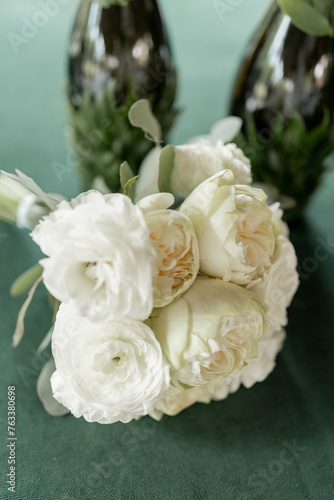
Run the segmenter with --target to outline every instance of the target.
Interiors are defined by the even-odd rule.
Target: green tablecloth
[[[288,338],[275,370],[268,379],[250,390],[242,389],[225,401],[207,406],[198,404],[180,414],[157,423],[148,418],[127,425],[117,424],[107,426],[86,423],[71,416],[57,419],[46,415],[39,401],[35,389],[38,372],[46,359],[37,356],[35,350],[49,327],[50,317],[45,291],[40,289],[27,316],[25,337],[17,349],[11,349],[11,338],[21,301],[9,298],[8,289],[15,277],[35,262],[39,255],[27,233],[0,223],[1,308],[0,325],[1,329],[0,452],[1,459],[0,498],[26,500],[208,500],[215,499],[258,500],[320,500],[333,498],[334,442],[334,401],[332,388],[334,352],[334,252],[333,248],[334,174],[328,173],[308,210],[303,223],[292,230],[292,238],[297,250],[302,275],[300,288],[289,312]],[[0,91],[1,98],[0,139],[1,168],[11,171],[18,167],[33,176],[47,190],[74,197],[80,189],[73,171],[68,171],[60,181],[53,166],[54,162],[66,164],[67,151],[64,137],[63,98],[65,57],[69,31],[77,2],[56,1],[60,11],[14,52],[9,33],[21,34],[22,26],[41,8],[38,0],[2,0],[0,59],[1,76]],[[234,76],[247,41],[259,20],[268,0],[254,0],[215,2],[211,0],[161,0],[172,37],[181,77],[180,104],[185,110],[174,133],[173,140],[178,143],[194,134],[205,133],[226,108]],[[16,385],[17,403],[17,482],[15,494],[7,491],[8,456],[7,437],[7,386]],[[221,20],[214,6],[225,4],[232,7]],[[322,245],[322,260],[316,259],[318,245]]]

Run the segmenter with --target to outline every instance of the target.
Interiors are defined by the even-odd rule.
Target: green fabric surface
[[[229,499],[242,500],[325,500],[334,498],[334,402],[332,385],[334,353],[334,245],[334,172],[330,170],[326,175],[301,224],[293,228],[291,236],[296,248],[302,275],[300,287],[289,312],[288,337],[275,370],[267,380],[249,390],[241,389],[226,400],[208,405],[197,404],[175,417],[166,417],[160,424],[146,417],[137,423],[107,425],[89,424],[72,416],[52,418],[44,410],[36,394],[36,382],[39,370],[50,355],[36,356],[36,349],[50,325],[51,316],[44,288],[39,288],[27,316],[25,337],[19,347],[13,349],[10,345],[18,311],[24,299],[10,299],[8,290],[15,277],[35,262],[41,255],[26,232],[0,223],[0,267],[1,271],[0,346],[1,377],[0,400],[0,499],[37,500],[203,500]],[[59,5],[59,12],[15,54],[8,40],[8,33],[20,33],[26,18],[30,19],[40,9],[38,0],[2,0],[0,22],[1,33],[0,56],[1,79],[0,88],[1,103],[0,142],[1,168],[11,171],[18,167],[36,179],[44,189],[72,196],[79,194],[80,186],[73,171],[68,171],[60,182],[52,166],[54,161],[66,164],[68,152],[64,136],[64,92],[66,54],[69,32],[77,4],[73,1]],[[267,4],[268,0],[225,1],[226,5],[235,5],[221,21],[211,0],[161,0],[171,36],[180,73],[180,106],[185,110],[174,132],[173,142],[180,142],[195,134],[205,133],[226,109],[233,80],[245,47]],[[7,386],[16,385],[17,407],[17,472],[16,494],[7,491]],[[321,261],[314,258],[317,245],[330,242],[322,251]]]

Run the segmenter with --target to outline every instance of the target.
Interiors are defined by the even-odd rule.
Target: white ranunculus
[[[209,385],[222,377],[227,377],[236,371],[241,370],[256,353],[256,347],[258,340],[266,333],[266,325],[265,320],[266,306],[258,297],[239,286],[219,280],[202,276],[197,278],[192,286],[181,298],[161,309],[158,315],[153,314],[151,321],[151,327],[160,343],[164,354],[172,367],[172,377],[173,385],[181,389],[188,386]]]
[[[116,317],[126,316],[143,321],[150,315],[153,305],[153,278],[156,272],[156,256],[148,228],[141,210],[133,204],[129,198],[121,194],[111,194],[103,195],[95,190],[80,195],[69,203],[64,201],[59,204],[56,210],[42,220],[32,233],[32,238],[49,258],[40,261],[44,269],[43,276],[45,285],[52,295],[61,301],[73,305],[79,313],[93,321],[103,322]]]
[[[193,222],[199,243],[200,253],[200,271],[204,274],[215,277],[241,285],[246,285],[264,276],[271,266],[277,239],[280,229],[279,222],[266,203],[266,194],[261,190],[255,189],[249,186],[234,185],[233,174],[229,169],[212,177],[197,187],[181,205],[180,210]]]
[[[230,378],[225,380],[223,379],[217,382],[212,398],[214,400],[224,400],[228,395],[237,391],[242,383],[247,388],[251,388],[255,383],[264,381],[273,370],[276,364],[276,357],[281,350],[286,336],[284,329],[274,332],[271,336],[265,335],[258,343],[258,356],[254,358],[250,359],[249,363],[240,372],[233,374]]]
[[[115,319],[104,324],[94,323],[85,318],[76,315],[76,311],[70,306],[62,304],[58,312],[52,340],[52,350],[56,366],[56,370],[51,379],[52,388],[55,399],[65,406],[77,417],[83,416],[88,422],[111,423],[118,421],[126,423],[139,416],[148,414],[170,386],[169,367],[162,354],[161,348],[152,331],[147,325],[139,321],[126,318]]]
[[[235,177],[234,184],[250,184],[252,179],[251,174],[251,165],[249,160],[235,144],[224,144],[220,141],[213,145],[207,141],[198,141],[200,142],[174,147],[174,166],[171,177],[171,188],[173,193],[185,198],[200,184],[204,181],[222,170],[231,169]]]
[[[288,321],[287,316],[287,310],[299,285],[299,276],[297,270],[297,257],[292,243],[285,236],[279,236],[277,242],[277,247],[272,260],[272,265],[262,278],[249,285],[248,289],[255,293],[265,302],[268,307],[267,316],[267,322],[269,331],[273,331],[280,330],[282,326],[286,326]]]

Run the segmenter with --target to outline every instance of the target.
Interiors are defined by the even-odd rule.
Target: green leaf
[[[58,299],[54,298],[50,293],[49,295],[49,302],[53,310],[52,323],[55,323],[57,314],[61,303]]]
[[[333,0],[313,0],[313,4],[314,8],[315,8],[327,18],[329,18],[332,10],[334,6],[334,4]]]
[[[145,99],[141,99],[134,103],[131,107],[129,111],[129,120],[131,124],[135,127],[141,128],[144,132],[148,134],[156,143],[160,142],[162,137],[161,127],[159,123],[153,114],[151,108],[149,101]]]
[[[50,343],[52,338],[52,334],[54,329],[54,324],[49,330],[43,339],[37,350],[37,354],[40,355],[47,347]]]
[[[149,195],[159,192],[158,187],[159,161],[160,156],[161,152],[161,146],[152,149],[146,156],[140,166],[139,171],[139,177],[138,181],[136,185],[136,202],[143,198]]]
[[[52,374],[56,371],[55,363],[53,358],[50,358],[43,367],[37,381],[37,391],[39,398],[43,405],[45,409],[51,416],[58,417],[66,415],[70,413],[70,411],[56,400],[53,396],[52,392],[51,381],[50,381]]]
[[[171,187],[171,177],[174,166],[175,150],[175,146],[169,145],[162,149],[160,156],[159,164],[159,168],[158,187],[160,192],[172,192]]]
[[[22,306],[20,311],[18,315],[16,327],[13,337],[13,344],[12,342],[13,347],[18,346],[24,334],[24,319],[27,311],[32,300],[37,287],[42,280],[42,276],[40,276],[30,290],[28,296],[26,300]]]
[[[120,171],[120,179],[122,188],[124,189],[126,185],[135,175],[132,170],[130,166],[127,161],[125,161],[121,164]]]
[[[313,36],[334,36],[334,31],[327,18],[319,12],[316,8],[309,5],[304,0],[278,0],[278,3],[282,10],[291,17],[293,23],[301,30]]]
[[[226,144],[232,142],[234,138],[238,135],[242,127],[243,122],[241,118],[233,116],[228,117],[223,119],[216,122],[211,129],[209,137],[214,144],[219,140],[222,140]]]
[[[128,181],[124,187],[124,193],[125,195],[130,197],[133,201],[135,197],[135,182],[138,178],[140,176],[136,176],[134,177]]]
[[[129,164],[126,161],[121,164],[120,171],[120,179],[124,194],[134,200],[135,196],[135,182],[138,178],[138,176],[135,176]]]
[[[36,281],[42,274],[43,270],[42,266],[39,263],[30,268],[18,277],[12,285],[10,289],[10,295],[13,297],[18,297],[28,292],[32,286]]]

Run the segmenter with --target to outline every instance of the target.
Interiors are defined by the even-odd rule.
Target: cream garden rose
[[[32,233],[32,238],[41,248],[48,258],[42,260],[44,283],[50,293],[60,301],[71,304],[79,313],[93,321],[105,322],[112,318],[125,316],[143,321],[150,315],[153,305],[153,277],[156,273],[156,255],[147,225],[140,209],[134,205],[128,197],[121,194],[103,195],[96,191],[90,191],[77,197],[69,203],[64,201],[59,204],[56,210],[42,220]]]
[[[63,303],[58,312],[52,339],[52,350],[56,366],[56,370],[51,379],[52,388],[55,399],[65,406],[77,417],[83,416],[88,422],[111,423],[118,421],[126,423],[139,416],[148,414],[170,385],[169,367],[162,354],[161,348],[151,329],[142,322],[126,318],[121,318],[102,324],[94,323],[77,315],[75,309]]]
[[[174,197],[166,193],[161,193],[149,196],[140,201],[137,205],[141,208],[144,213],[145,217],[157,256],[158,273],[154,280],[154,307],[162,307],[170,303],[187,290],[192,284],[197,276],[199,269],[199,251],[197,239],[192,222],[184,215],[174,210],[167,209],[174,201]]]
[[[218,378],[226,377],[243,368],[250,358],[256,355],[256,348],[258,340],[266,333],[266,325],[265,320],[266,306],[258,297],[243,288],[227,282],[202,276],[197,278],[192,286],[181,298],[162,309],[151,317],[151,327],[161,345],[163,352],[171,366],[171,374],[174,387],[182,389],[191,386],[214,385]]]
[[[170,303],[187,290],[192,284],[196,278],[199,270],[199,252],[197,238],[191,221],[185,216],[178,212],[170,210],[162,210],[148,213],[145,218],[147,224],[157,253],[158,275],[155,282],[154,299],[154,307],[162,307]]]
[[[270,269],[276,246],[277,238],[281,229],[277,218],[266,204],[266,196],[263,191],[247,186],[235,185],[233,173],[229,170],[225,170],[212,177],[198,186],[188,197],[180,207],[180,212],[186,215],[193,222],[199,243],[200,253],[200,271],[204,274],[242,285],[246,285],[262,277]]]
[[[288,321],[287,314],[287,309],[290,305],[299,285],[299,276],[297,270],[297,257],[292,243],[285,237],[281,235],[278,238],[275,252],[272,259],[272,264],[269,270],[265,273],[263,277],[248,285],[248,289],[257,294],[268,306],[267,316],[267,320],[269,332],[280,330],[282,326],[286,326]]]
[[[250,184],[252,180],[251,171],[251,165],[249,160],[239,148],[234,144],[223,144],[222,140],[212,144],[208,141],[202,140],[197,142],[180,146],[174,147],[174,164],[171,179],[171,187],[173,192],[184,198],[185,198],[200,184],[204,181],[222,170],[231,169],[235,177],[234,184]]]
[[[258,344],[258,356],[250,359],[248,365],[244,367],[241,371],[234,374],[229,378],[217,381],[214,391],[212,395],[212,400],[220,401],[226,398],[230,394],[236,392],[240,387],[242,385],[247,388],[251,388],[255,383],[264,381],[274,369],[276,364],[276,357],[281,350],[286,336],[284,329],[281,329],[261,338]]]
[[[161,400],[159,400],[154,409],[150,414],[151,417],[159,421],[163,416],[165,414],[169,416],[174,416],[195,403],[199,402],[209,404],[212,398],[212,392],[205,386],[192,387],[188,389],[182,390],[175,387],[171,386],[166,392]]]

